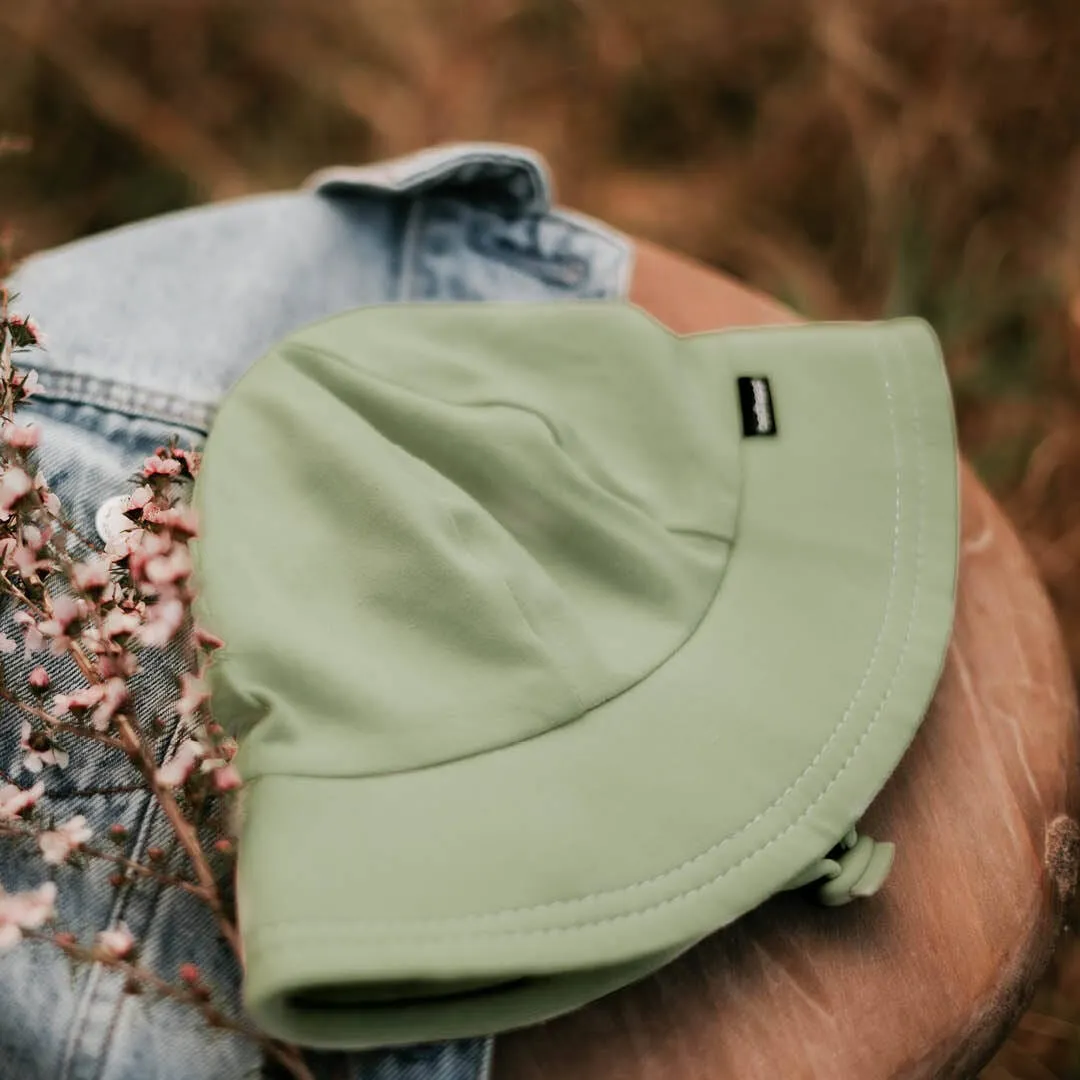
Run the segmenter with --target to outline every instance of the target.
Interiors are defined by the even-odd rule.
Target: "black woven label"
[[[767,377],[754,377],[739,377],[737,381],[742,419],[743,435],[747,437],[774,436],[778,433],[770,385]]]

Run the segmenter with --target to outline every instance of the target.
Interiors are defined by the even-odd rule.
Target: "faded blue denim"
[[[32,358],[44,388],[24,412],[44,429],[40,465],[83,534],[93,535],[97,510],[107,499],[131,489],[127,479],[171,434],[198,448],[223,394],[275,340],[304,324],[359,305],[401,300],[550,300],[624,295],[632,259],[626,239],[594,221],[553,209],[545,168],[532,154],[510,147],[475,144],[442,148],[374,167],[327,171],[302,191],[254,197],[165,216],[34,256],[16,274],[17,310],[35,317],[45,336],[46,352]],[[51,945],[25,943],[0,957],[0,1080],[227,1080],[274,1075],[246,1039],[209,1030],[189,1009],[122,994],[119,978],[96,965],[76,973]],[[239,973],[202,907],[183,892],[143,884],[114,888],[100,863],[88,871],[56,870],[62,923],[85,939],[123,919],[147,945],[142,960],[170,979],[184,961],[195,962],[223,992],[238,1001]],[[168,839],[153,801],[126,760],[74,742],[68,769],[46,769],[44,810],[63,820],[81,812],[99,833],[116,821],[127,825],[133,857]],[[492,1041],[479,1039],[369,1054],[311,1054],[311,1066],[322,1080],[476,1080],[490,1071]],[[179,658],[170,652],[157,657],[140,677],[139,709],[147,718],[175,697]],[[40,884],[47,869],[38,857],[0,841],[0,884],[14,891]],[[7,777],[28,786],[33,777],[20,770],[19,717],[5,704],[0,732],[0,763]],[[7,685],[20,685],[40,654],[25,658],[21,647],[3,660]],[[69,666],[49,658],[55,691],[74,689],[80,682]],[[5,601],[0,628],[21,642]],[[282,521],[302,528],[294,507],[282,506]]]

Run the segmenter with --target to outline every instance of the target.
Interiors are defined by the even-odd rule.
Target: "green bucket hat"
[[[780,890],[817,881],[827,904],[874,892],[886,875],[893,851],[851,831],[917,732],[941,671],[953,616],[958,530],[957,459],[949,388],[935,336],[920,320],[732,330],[679,337],[629,303],[392,305],[361,308],[297,332],[256,363],[225,398],[209,435],[195,497],[203,529],[195,549],[202,621],[227,642],[211,668],[214,717],[238,735],[245,784],[237,877],[247,1010],[269,1034],[312,1046],[362,1048],[494,1032],[555,1017],[647,974]]]

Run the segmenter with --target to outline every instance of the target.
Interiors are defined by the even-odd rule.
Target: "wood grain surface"
[[[863,820],[867,833],[898,844],[893,873],[878,897],[829,910],[790,894],[773,899],[650,978],[557,1021],[501,1037],[496,1042],[495,1080],[879,1080],[972,1076],[994,1050],[1025,1005],[1052,952],[1064,906],[1075,886],[1080,851],[1077,712],[1073,685],[1050,604],[1016,535],[967,465],[962,466],[962,541],[957,619],[947,664],[930,713],[907,755]],[[678,332],[795,320],[786,308],[688,260],[641,242],[630,297]]]

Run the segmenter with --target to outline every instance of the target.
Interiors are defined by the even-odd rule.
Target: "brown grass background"
[[[325,163],[366,161],[457,138],[525,142],[547,155],[563,202],[705,260],[774,293],[813,317],[865,317],[915,312],[932,321],[949,355],[964,450],[1022,532],[1057,606],[1076,671],[1080,670],[1080,6],[1073,0],[183,0],[0,0],[0,132],[30,136],[32,150],[0,161],[0,217],[15,224],[23,253],[176,207],[296,184]],[[984,1077],[1037,1080],[1080,1076],[1080,950],[1070,933],[1032,1009]]]

